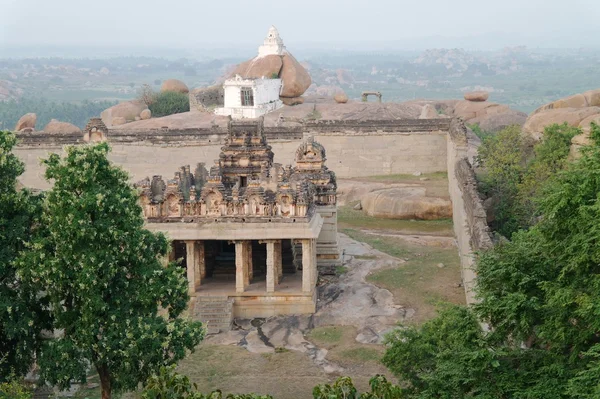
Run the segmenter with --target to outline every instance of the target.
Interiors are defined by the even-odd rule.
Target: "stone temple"
[[[336,182],[335,174],[325,166],[326,154],[324,147],[308,136],[296,150],[294,167],[273,163],[274,155],[264,133],[263,118],[229,121],[227,138],[218,159],[209,171],[201,161],[192,170],[189,165],[181,167],[172,179],[166,181],[159,175],[136,183],[148,229],[166,233],[173,241],[172,259],[180,261],[187,271],[192,311],[200,318],[206,303],[220,298],[231,303],[234,317],[267,317],[272,315],[310,313],[315,311],[318,270],[327,272],[340,263],[337,239]]]

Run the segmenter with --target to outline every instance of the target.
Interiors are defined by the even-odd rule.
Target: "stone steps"
[[[233,319],[233,315],[232,311],[233,305],[233,300],[223,296],[208,297],[202,296],[197,297],[193,314],[195,320],[201,321],[206,324],[208,334],[216,334],[220,332],[230,331]]]

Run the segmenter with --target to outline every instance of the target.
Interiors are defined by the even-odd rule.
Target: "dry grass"
[[[225,393],[249,393],[270,394],[279,399],[293,399],[312,398],[312,388],[316,385],[330,381],[327,375],[304,354],[292,351],[282,351],[278,353],[260,354],[251,353],[242,347],[201,344],[194,353],[179,363],[178,371],[190,377],[191,381],[196,383],[200,392],[206,393],[219,388]]]
[[[355,326],[325,326],[315,328],[307,335],[307,339],[319,347],[327,349],[328,353],[326,359],[335,363],[345,368],[347,372],[343,374],[350,376],[360,390],[368,390],[368,381],[374,374],[385,374],[390,378],[392,378],[390,374],[380,361],[385,351],[384,345],[370,344],[362,344],[356,341],[357,331]]]

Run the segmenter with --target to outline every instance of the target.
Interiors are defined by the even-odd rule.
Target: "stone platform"
[[[194,293],[190,293],[192,300],[213,297],[226,297],[233,301],[233,318],[242,318],[269,317],[284,314],[310,314],[315,312],[316,304],[316,290],[309,292],[302,292],[302,272],[294,274],[284,274],[273,293],[266,293],[266,279],[261,277],[254,278],[242,293],[236,292],[235,278],[221,277],[205,278],[202,284]]]

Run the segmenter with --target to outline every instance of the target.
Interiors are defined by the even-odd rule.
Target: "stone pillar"
[[[195,240],[185,240],[186,246],[186,268],[188,283],[188,291],[190,295],[195,294],[196,290],[196,272],[197,264],[196,259]]]
[[[197,290],[200,287],[202,279],[206,277],[205,254],[204,241],[198,240],[195,244],[195,258],[196,262],[195,277],[195,286]]]
[[[266,267],[266,291],[269,293],[273,293],[276,287],[279,283],[280,278],[281,260],[281,240],[266,240],[259,243],[266,243],[267,252]]]
[[[251,251],[250,241],[235,241],[235,249],[236,257],[235,255],[236,269],[236,293],[243,293],[250,283],[251,270],[252,266]]]
[[[302,239],[302,291],[306,293],[312,292],[314,285],[315,280],[314,275],[316,273],[315,244],[315,239]]]
[[[247,251],[248,273],[248,278],[249,282],[251,282],[253,278],[253,274],[252,249],[252,245],[251,241],[246,241]]]
[[[278,284],[281,280],[283,274],[282,263],[282,241],[280,240],[276,240],[274,244],[274,257],[275,269],[276,273],[275,273],[277,281],[276,284]]]

